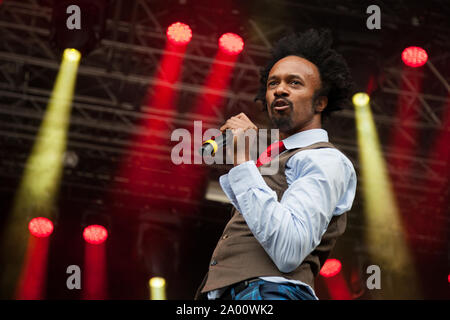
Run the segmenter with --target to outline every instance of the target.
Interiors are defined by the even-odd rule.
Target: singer
[[[342,56],[331,48],[332,40],[330,31],[312,29],[302,33],[292,34],[281,39],[274,47],[271,59],[261,73],[261,85],[256,99],[262,102],[274,128],[279,128],[281,140],[270,146],[260,156],[256,163],[250,159],[247,148],[235,150],[234,166],[227,174],[220,177],[221,186],[233,205],[232,216],[219,240],[210,260],[209,269],[196,294],[196,299],[263,300],[315,300],[314,281],[339,236],[343,233],[346,227],[346,212],[351,209],[356,189],[356,175],[351,161],[329,142],[327,132],[322,127],[322,121],[334,111],[339,110],[349,104],[352,91],[352,81],[348,66]],[[257,128],[246,115],[242,113],[227,120],[220,130],[232,130],[234,137],[234,143],[243,138],[244,131]],[[271,161],[279,161],[278,174],[263,176],[259,171]],[[279,150],[278,155],[271,150]]]

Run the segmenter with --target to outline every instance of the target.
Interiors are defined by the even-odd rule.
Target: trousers
[[[304,286],[287,283],[275,283],[259,279],[259,280],[249,283],[247,287],[237,293],[234,286],[227,290],[221,298],[225,300],[317,300]]]

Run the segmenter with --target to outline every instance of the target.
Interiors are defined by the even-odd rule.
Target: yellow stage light
[[[78,50],[74,49],[65,49],[64,52],[64,59],[66,59],[69,61],[78,62],[81,58],[81,54]]]
[[[165,292],[166,282],[164,278],[160,277],[154,277],[149,280],[150,294],[150,299],[153,300],[165,300],[166,296]]]
[[[6,222],[6,231],[3,236],[2,243],[5,259],[8,263],[6,269],[0,274],[1,280],[2,297],[11,297],[24,258],[29,235],[27,228],[29,221],[36,216],[40,216],[52,219],[63,168],[63,159],[66,149],[68,129],[70,120],[71,108],[78,67],[81,55],[76,49],[68,49],[64,52],[58,74],[40,127],[30,155],[27,160],[19,187],[16,193],[11,213]]]
[[[370,96],[365,93],[360,92],[355,94],[354,93],[352,100],[353,104],[358,107],[361,107],[369,104],[370,100]]]
[[[358,104],[355,109],[357,133],[359,149],[360,170],[363,190],[366,227],[366,242],[372,262],[376,264],[387,273],[391,272],[398,275],[408,274],[410,282],[400,284],[395,292],[386,288],[383,292],[383,298],[387,299],[406,298],[418,298],[419,294],[414,267],[406,241],[401,219],[389,177],[369,103],[369,99],[362,95],[353,97],[354,105]]]

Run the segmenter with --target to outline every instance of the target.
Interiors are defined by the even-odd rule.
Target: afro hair
[[[332,36],[329,30],[320,30],[310,29],[302,33],[294,33],[286,36],[278,41],[272,50],[271,55],[271,59],[264,68],[260,71],[260,87],[256,96],[255,101],[262,101],[265,110],[267,110],[266,91],[267,79],[270,71],[276,62],[285,57],[293,55],[301,57],[311,62],[318,68],[322,85],[321,89],[314,94],[314,99],[321,96],[327,96],[328,100],[327,106],[322,112],[322,119],[328,117],[331,112],[341,110],[349,105],[351,96],[353,89],[353,82],[349,68],[344,58],[331,47],[332,43]]]

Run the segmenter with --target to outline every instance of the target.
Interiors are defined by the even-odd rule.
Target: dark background
[[[389,171],[394,182],[399,202],[408,204],[401,214],[406,219],[413,215],[419,225],[432,220],[444,225],[446,238],[433,237],[432,228],[422,228],[422,233],[408,234],[415,244],[413,250],[425,299],[449,299],[449,196],[448,177],[437,177],[446,181],[439,203],[424,206],[419,199],[432,191],[422,187],[432,176],[429,171],[432,162],[444,167],[450,162],[447,158],[429,159],[428,155],[433,139],[449,130],[424,111],[422,103],[416,103],[421,115],[412,127],[419,132],[412,158],[413,168],[408,177],[413,184],[402,184],[404,175],[389,165],[400,154],[387,148],[391,131],[397,124],[395,117],[400,92],[401,52],[408,45],[420,45],[427,50],[434,65],[448,82],[450,67],[449,43],[448,39],[450,8],[448,1],[244,1],[109,1],[105,11],[106,21],[103,37],[81,62],[74,99],[68,145],[69,158],[66,162],[57,205],[57,218],[55,230],[51,238],[46,296],[50,299],[80,299],[81,291],[66,289],[67,265],[84,265],[84,244],[81,234],[87,216],[95,215],[107,220],[110,234],[107,244],[108,299],[148,299],[148,279],[154,275],[163,275],[168,281],[168,299],[191,299],[207,269],[210,257],[230,214],[231,205],[205,199],[209,183],[228,171],[228,166],[209,166],[203,179],[186,168],[184,178],[173,174],[173,165],[170,161],[170,136],[163,152],[149,141],[147,153],[139,164],[144,172],[157,166],[159,171],[150,173],[151,181],[141,194],[122,196],[127,184],[118,180],[118,166],[127,155],[130,139],[142,115],[155,116],[155,121],[167,122],[172,118],[175,127],[181,127],[188,121],[203,120],[212,127],[217,127],[233,114],[244,112],[261,127],[269,125],[260,105],[252,101],[258,87],[258,72],[269,57],[270,45],[288,32],[305,30],[310,27],[327,27],[332,30],[336,47],[346,58],[359,88],[364,88],[371,76],[375,79],[376,89],[372,94],[372,109]],[[5,0],[0,6],[0,221],[3,228],[26,161],[34,141],[58,68],[60,56],[52,42],[51,1]],[[145,106],[145,99],[164,47],[166,27],[178,19],[189,23],[194,33],[183,67],[176,116],[161,115],[150,106]],[[200,89],[217,49],[217,38],[225,31],[235,31],[245,39],[245,45],[222,103],[214,107],[218,118],[205,119],[191,111],[198,93],[192,87]],[[343,274],[352,288],[355,299],[372,299],[381,296],[364,288],[367,266],[376,262],[370,261],[364,241],[364,202],[359,180],[358,193],[349,216],[348,227],[331,256],[343,261]],[[331,140],[352,160],[359,176],[358,149],[353,111],[350,106],[324,123]],[[429,69],[423,67],[423,94],[432,114],[439,119],[443,118],[449,95],[444,86]],[[378,4],[382,13],[381,30],[367,30],[365,9],[371,4]],[[323,279],[318,277],[316,291],[320,299],[329,299]],[[192,179],[199,182],[195,190],[186,190],[184,183]],[[388,273],[382,288],[390,287],[390,280],[402,276]],[[436,244],[433,251],[427,251],[429,242]],[[78,161],[74,165],[69,159],[75,155]]]

